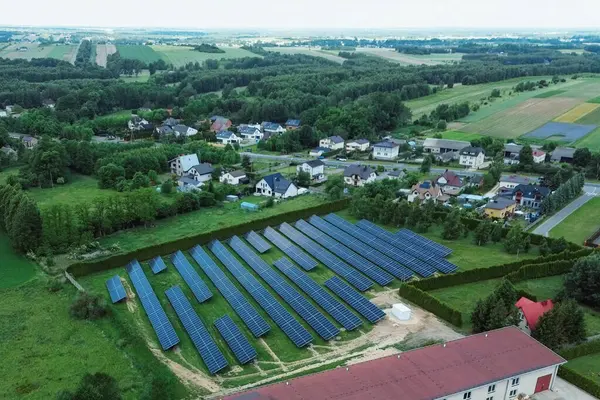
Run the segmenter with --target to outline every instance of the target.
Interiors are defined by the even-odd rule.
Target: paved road
[[[599,185],[589,184],[584,185],[584,194],[569,204],[564,208],[549,218],[537,227],[533,232],[535,234],[547,236],[552,229],[580,207],[596,196],[600,195],[600,189]]]

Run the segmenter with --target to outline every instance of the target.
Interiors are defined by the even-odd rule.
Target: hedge
[[[415,287],[410,284],[402,284],[399,289],[399,295],[404,298],[414,303],[424,309],[431,312],[441,318],[458,327],[462,327],[462,316],[461,312],[440,301],[426,292]]]
[[[291,222],[317,214],[321,215],[342,210],[348,206],[350,199],[344,199],[290,212],[257,219],[244,223],[224,228],[193,235],[157,245],[143,248],[126,253],[100,259],[89,262],[82,262],[73,264],[66,269],[76,278],[97,272],[125,266],[130,261],[135,259],[142,261],[161,255],[170,254],[181,249],[187,249],[199,244],[205,244],[213,240],[223,240],[236,235],[240,235],[252,230],[258,230],[285,222]]]
[[[507,275],[506,278],[513,283],[516,283],[525,280],[560,275],[567,273],[572,269],[577,259],[573,259],[569,260],[565,260],[529,265],[525,265],[518,270]]]
[[[560,356],[568,360],[589,355],[600,353],[600,340],[594,340],[590,341],[584,342],[578,345],[561,349],[558,353]]]
[[[591,379],[586,377],[572,369],[564,365],[559,368],[558,375],[560,377],[590,394],[596,397],[600,397],[600,385]]]

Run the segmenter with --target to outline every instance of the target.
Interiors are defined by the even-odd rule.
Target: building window
[[[512,380],[511,386],[512,384],[512,386],[516,386],[519,385],[519,378],[515,378],[513,379]]]
[[[496,389],[495,383],[494,385],[490,385],[488,388],[488,393],[494,393],[495,391],[495,387]]]
[[[471,393],[470,391],[465,393],[464,392],[463,399],[463,400],[467,400],[471,399]]]
[[[487,400],[493,400],[493,396],[490,396],[485,399]]]
[[[513,398],[516,397],[517,393],[517,390],[515,389],[513,390],[511,390],[509,394],[509,398]]]

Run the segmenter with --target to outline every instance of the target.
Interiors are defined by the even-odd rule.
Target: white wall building
[[[344,148],[344,140],[342,137],[338,136],[333,136],[319,140],[319,147],[326,148],[333,150],[340,150]]]
[[[298,189],[292,182],[287,180],[280,173],[276,173],[263,177],[256,185],[254,194],[279,198],[286,198],[298,196]]]
[[[346,167],[344,171],[344,183],[351,186],[360,187],[366,184],[371,183],[375,181],[377,176],[375,172],[372,168],[368,166],[355,165],[351,165]]]
[[[246,126],[242,126],[238,127],[238,132],[244,139],[257,141],[261,140],[264,136],[260,128],[260,125],[244,125]]]
[[[384,141],[379,143],[378,143],[373,146],[373,158],[383,160],[394,160],[398,157],[399,151],[399,144],[395,143],[391,141]]]
[[[197,154],[189,154],[187,155],[182,155],[174,159],[168,161],[171,173],[178,176],[182,176],[188,172],[193,166],[200,164]]]
[[[225,183],[233,185],[238,185],[247,178],[245,171],[241,170],[235,170],[237,171],[232,171],[224,173],[223,173],[219,179],[221,183]]]
[[[485,154],[483,148],[479,147],[468,146],[459,151],[459,156],[460,154],[459,164],[468,168],[475,169],[479,169],[484,162]]]
[[[355,139],[357,140],[353,140],[347,141],[345,146],[347,152],[358,151],[363,152],[368,150],[370,143],[368,140],[364,139]]]
[[[303,162],[303,163],[297,166],[297,170],[298,174],[301,171],[306,172],[310,174],[312,180],[320,180],[324,179],[324,168],[325,164],[320,160],[312,160],[307,162]]]
[[[235,133],[228,131],[220,131],[216,136],[217,141],[219,141],[223,144],[227,145],[228,144],[240,143],[243,139],[235,134]]]

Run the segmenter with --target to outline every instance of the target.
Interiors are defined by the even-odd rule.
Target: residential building
[[[236,134],[230,131],[222,131],[216,134],[216,140],[221,142],[221,143],[226,145],[227,144],[240,143],[242,140],[242,138],[237,136]]]
[[[449,195],[456,196],[460,194],[464,188],[465,184],[461,178],[457,174],[450,170],[446,170],[445,172],[435,179],[437,184],[441,189],[444,194]]]
[[[7,145],[4,145],[1,149],[0,147],[0,151],[4,154],[11,160],[17,160],[18,156],[18,153],[14,149]]]
[[[245,171],[241,170],[232,171],[223,173],[219,179],[221,183],[225,183],[233,185],[237,185],[247,183],[248,179]]]
[[[347,152],[358,151],[363,152],[367,151],[370,145],[370,142],[366,139],[357,139],[353,140],[347,141],[345,146]]]
[[[173,133],[176,137],[183,136],[192,136],[197,134],[198,130],[194,128],[181,124],[178,124],[172,127]]]
[[[567,147],[557,147],[551,154],[550,161],[560,163],[573,163],[573,159],[574,155],[576,149]]]
[[[264,121],[266,122],[262,122],[262,128],[264,132],[272,134],[280,134],[285,132],[286,130],[284,127],[277,123],[269,122]]]
[[[399,145],[391,141],[385,141],[378,143],[373,146],[373,158],[381,160],[394,160],[398,157],[399,151]]]
[[[163,126],[156,127],[155,131],[159,136],[168,135],[174,134],[173,128],[167,125],[161,125]]]
[[[551,192],[550,188],[542,186],[536,185],[526,184],[528,185],[519,185],[514,188],[512,195],[512,199],[519,205],[523,207],[538,209],[541,207],[542,202]]]
[[[319,147],[327,148],[333,150],[340,150],[344,148],[344,140],[342,137],[338,136],[333,136],[319,140]]]
[[[54,109],[55,107],[55,102],[53,100],[49,99],[46,99],[42,101],[42,103],[45,108]]]
[[[514,200],[507,198],[502,197],[498,197],[491,200],[485,205],[484,210],[484,215],[489,218],[496,219],[503,219],[511,216],[515,212],[516,208],[516,204]]]
[[[347,166],[344,170],[344,183],[351,186],[360,187],[364,185],[375,181],[377,176],[375,172],[371,167],[353,164],[354,165]]]
[[[411,400],[516,400],[519,394],[531,395],[553,389],[559,367],[567,361],[516,327],[511,326],[405,352],[299,377],[251,389],[224,397],[224,400],[306,400],[344,399],[359,400],[365,399],[380,400],[388,399]]]
[[[261,131],[259,125],[244,125],[238,127],[238,134],[242,136],[244,139],[257,141],[261,140],[264,136],[264,135]]]
[[[315,160],[307,161],[297,166],[297,170],[298,174],[301,171],[306,172],[310,175],[312,180],[321,181],[325,178],[324,169],[325,164],[321,160],[317,159]]]
[[[209,119],[212,123],[210,129],[210,131],[215,133],[227,130],[228,129],[232,126],[232,121],[224,117],[218,116],[214,116]]]
[[[520,160],[520,152],[524,146],[513,143],[509,143],[504,145],[504,164],[510,165],[519,164]],[[533,159],[534,163],[541,163],[545,161],[546,154],[542,149],[541,151],[541,146],[533,145],[529,147],[533,148],[532,149]]]
[[[189,170],[194,166],[200,164],[197,154],[189,154],[187,155],[182,155],[178,157],[168,161],[171,173],[178,176],[182,176],[186,175]]]
[[[177,183],[178,187],[181,192],[187,192],[195,190],[200,190],[200,189],[203,184],[203,182],[196,181],[196,180],[187,176],[183,176],[178,178]]]
[[[423,144],[424,151],[430,153],[439,153],[441,154],[449,152],[458,152],[464,148],[470,146],[470,142],[444,139],[426,138]]]
[[[186,170],[187,177],[194,179],[195,181],[203,183],[212,180],[212,174],[214,170],[211,165],[212,164],[206,163],[202,163],[197,165],[193,166],[187,171]]]
[[[451,151],[449,152],[432,154],[437,161],[439,161],[443,163],[448,163],[453,161],[457,161],[461,158],[458,151]]]
[[[431,181],[427,180],[416,184],[411,188],[410,193],[407,198],[408,202],[414,202],[416,199],[422,202],[427,201],[433,201],[441,203],[444,203],[449,200],[449,196],[443,193],[440,186],[435,183],[435,181]]]
[[[393,170],[395,171],[391,171],[387,174],[387,178],[392,179],[401,179],[406,175],[404,171],[402,170]]]
[[[173,127],[179,124],[180,124],[181,121],[182,120],[170,117],[163,121],[163,125],[166,126]]]
[[[545,162],[546,156],[546,152],[542,151],[544,150],[535,149],[537,150],[532,150],[533,161],[537,164]]]
[[[256,189],[255,193],[259,195],[276,197],[279,198],[288,198],[297,196],[298,192],[298,188],[290,181],[286,179],[280,173],[276,173],[263,177],[256,185]]]
[[[485,154],[483,148],[479,147],[468,146],[468,147],[462,149],[459,153],[460,157],[459,164],[473,169],[479,169],[484,162]]]
[[[309,154],[310,156],[315,157],[320,157],[330,152],[331,150],[327,148],[319,147],[316,148],[311,150]]]
[[[519,310],[519,328],[528,334],[530,334],[535,328],[541,316],[547,312],[553,309],[554,305],[552,300],[546,300],[539,302],[535,302],[525,297],[521,297],[515,305]]]
[[[5,106],[5,109],[8,115],[12,114],[14,112],[15,106],[13,105],[9,105]]]
[[[530,183],[530,179],[528,177],[516,175],[512,175],[508,176],[501,176],[499,184],[500,188],[514,189],[516,186],[521,185],[526,185]]]
[[[22,139],[22,141],[26,149],[32,149],[37,146],[38,142],[38,139],[34,137],[30,136],[24,136]]]
[[[5,110],[0,110],[0,118],[4,118],[8,117],[8,112]]]
[[[301,121],[296,119],[288,119],[285,124],[286,131],[287,130],[292,130],[299,129],[301,126]]]

